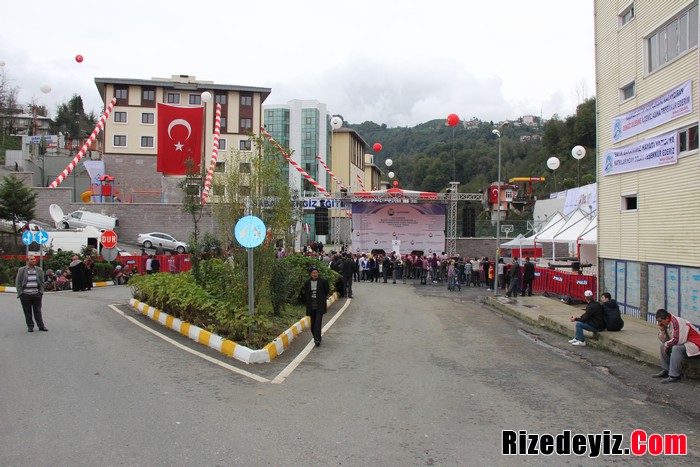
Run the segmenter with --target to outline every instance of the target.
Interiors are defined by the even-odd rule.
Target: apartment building
[[[216,103],[221,105],[221,123],[217,172],[225,173],[239,168],[230,166],[230,156],[237,151],[251,151],[250,134],[259,135],[262,122],[262,104],[271,92],[271,88],[219,84],[209,81],[197,80],[195,76],[183,75],[173,75],[169,78],[138,79],[126,78],[95,78],[95,83],[106,106],[116,96],[116,103],[104,129],[104,159],[106,172],[115,177],[116,188],[120,188],[124,201],[145,202],[157,202],[163,199],[167,202],[176,202],[180,200],[182,191],[177,187],[182,177],[163,175],[157,171],[158,141],[158,120],[157,103],[191,107],[205,107],[201,163],[207,168],[211,157],[213,143]],[[212,97],[210,102],[202,101],[202,95],[206,90]]]
[[[700,323],[700,253],[694,244],[700,225],[700,158],[698,151],[698,69],[698,0],[594,0],[595,26],[598,157],[597,163],[598,193],[598,245],[600,288],[613,294],[626,313],[652,321],[657,309],[664,308],[695,323]]]

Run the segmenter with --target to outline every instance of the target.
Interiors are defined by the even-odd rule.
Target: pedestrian
[[[340,268],[340,272],[342,277],[343,291],[345,297],[351,299],[353,296],[352,286],[353,280],[353,276],[357,267],[357,263],[353,260],[350,254],[346,253],[342,253],[343,259]]]
[[[309,270],[310,277],[305,283],[304,288],[306,303],[306,313],[310,318],[311,330],[314,340],[316,346],[320,346],[321,342],[322,320],[323,315],[327,310],[327,298],[330,294],[330,287],[328,281],[324,278],[319,276],[319,272],[316,266],[312,266]]]
[[[155,250],[155,255],[163,255],[165,254],[165,250],[162,244],[163,243],[159,243]]]
[[[608,331],[621,331],[624,326],[624,322],[621,316],[620,310],[616,300],[612,299],[610,292],[605,292],[601,294],[601,304],[603,308],[603,314],[605,325],[605,329]]]
[[[682,364],[686,357],[692,357],[700,355],[700,333],[689,321],[671,314],[664,309],[659,309],[656,313],[657,324],[659,328],[658,337],[661,342],[660,347],[660,364],[662,371],[651,376],[655,378],[664,378],[660,383],[674,383],[680,381]]]
[[[584,294],[587,305],[584,314],[579,317],[571,316],[570,320],[576,324],[576,336],[568,342],[573,345],[580,346],[586,346],[583,331],[600,332],[604,330],[605,326],[603,315],[603,308],[593,297],[592,291],[586,290]]]
[[[83,262],[85,266],[84,273],[83,290],[91,290],[93,282],[93,275],[94,261],[90,255],[86,255],[86,256]]]
[[[535,267],[534,263],[531,263],[529,257],[526,257],[525,263],[523,267],[523,285],[522,289],[521,296],[525,296],[526,292],[528,296],[532,296],[532,288],[535,277]]]
[[[153,255],[152,257],[151,264],[151,270],[153,274],[158,273],[160,270],[160,262],[157,256]]]
[[[176,264],[174,254],[173,256],[172,251],[170,255],[168,258],[168,267],[169,271],[172,275],[176,273]]]
[[[520,267],[517,256],[513,260],[513,264],[511,270],[510,283],[508,291],[506,295],[510,297],[513,295],[517,297],[520,287]]]
[[[153,255],[149,254],[145,262],[145,266],[146,274],[152,274],[152,267]]]
[[[71,274],[72,290],[74,292],[81,291],[85,289],[84,282],[85,268],[85,264],[81,261],[77,255],[74,255],[68,269],[69,269]]]
[[[42,269],[36,266],[36,258],[33,256],[29,256],[26,261],[26,265],[19,268],[17,274],[15,281],[16,292],[21,304],[25,317],[28,332],[33,332],[35,321],[40,331],[48,331],[44,323],[42,313],[42,299],[44,291],[44,275]]]

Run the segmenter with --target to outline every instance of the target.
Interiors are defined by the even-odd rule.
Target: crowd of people
[[[82,260],[78,255],[74,255],[69,264],[55,270],[47,269],[44,274],[44,288],[49,291],[70,290],[75,292],[91,290],[93,283],[94,260],[91,255],[86,255]]]

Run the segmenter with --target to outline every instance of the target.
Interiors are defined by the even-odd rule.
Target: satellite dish
[[[58,223],[63,220],[64,216],[64,214],[61,208],[56,204],[51,204],[49,208],[49,212],[51,217],[54,222]]]
[[[574,158],[578,160],[579,160],[583,159],[586,154],[586,151],[584,147],[580,145],[578,145],[573,148],[572,149],[571,153]]]
[[[547,161],[547,167],[552,170],[556,170],[560,166],[560,162],[558,158],[556,157],[550,157]]]

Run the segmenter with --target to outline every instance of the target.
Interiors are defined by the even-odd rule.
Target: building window
[[[699,146],[698,135],[698,125],[695,125],[688,128],[680,130],[678,133],[678,145],[679,153],[690,151],[697,150]]]
[[[155,101],[155,91],[151,89],[144,89],[142,92],[142,101],[151,101],[151,102]]]
[[[274,126],[273,124],[269,124],[266,126],[266,130],[271,133],[274,131]]]
[[[307,116],[306,118],[305,116],[305,121],[306,125],[312,125],[312,117]]]
[[[224,173],[226,168],[226,162],[216,162],[215,168],[214,171],[220,173]]]
[[[620,28],[628,23],[633,19],[635,14],[634,11],[634,3],[632,3],[624,10],[618,15],[619,25]]]
[[[185,192],[186,196],[193,197],[200,197],[201,195],[200,190],[200,186],[197,184],[186,184],[185,188]]]
[[[623,102],[634,97],[636,93],[636,90],[635,81],[634,81],[620,89],[620,98],[622,102]]]
[[[141,136],[141,147],[144,148],[153,148],[154,146],[154,137],[152,136]]]
[[[117,123],[127,123],[127,112],[121,111],[115,111],[114,114],[114,122]]]
[[[226,150],[227,148],[227,140],[223,138],[220,138],[219,141],[219,149],[222,150]]]
[[[142,117],[141,122],[143,124],[154,124],[154,113],[142,113]]]
[[[179,104],[180,102],[180,94],[178,93],[172,93],[168,92],[166,98],[166,102],[170,104]]]
[[[267,118],[273,118],[274,116],[274,111],[272,110],[267,110],[266,113]]]
[[[215,103],[218,104],[224,105],[227,104],[227,95],[225,94],[216,94],[215,97]]]
[[[116,88],[115,91],[115,97],[119,100],[128,100],[128,88]]]
[[[239,141],[239,150],[241,150],[250,151],[252,147],[251,141],[249,140],[241,140],[243,141]]]
[[[116,147],[126,147],[127,145],[127,136],[125,135],[114,135],[113,144]]]
[[[189,97],[189,104],[192,105],[201,105],[201,95],[197,94],[190,94]]]
[[[239,169],[240,173],[251,173],[251,164],[248,162],[241,162],[239,165]]]
[[[305,131],[304,139],[307,140],[311,140],[312,138],[312,132],[307,131],[306,133]]]
[[[248,95],[241,95],[240,98],[240,105],[243,106],[252,106],[252,96]]]
[[[226,128],[227,126],[227,118],[222,116],[220,119],[220,124],[221,128]]]
[[[621,211],[636,211],[638,208],[638,200],[636,192],[635,194],[622,195],[621,200]]]
[[[240,130],[252,130],[252,119],[250,118],[241,118],[240,121]]]
[[[698,45],[698,6],[696,5],[682,13],[656,31],[646,39],[647,66],[647,72],[650,73],[672,61]]]

